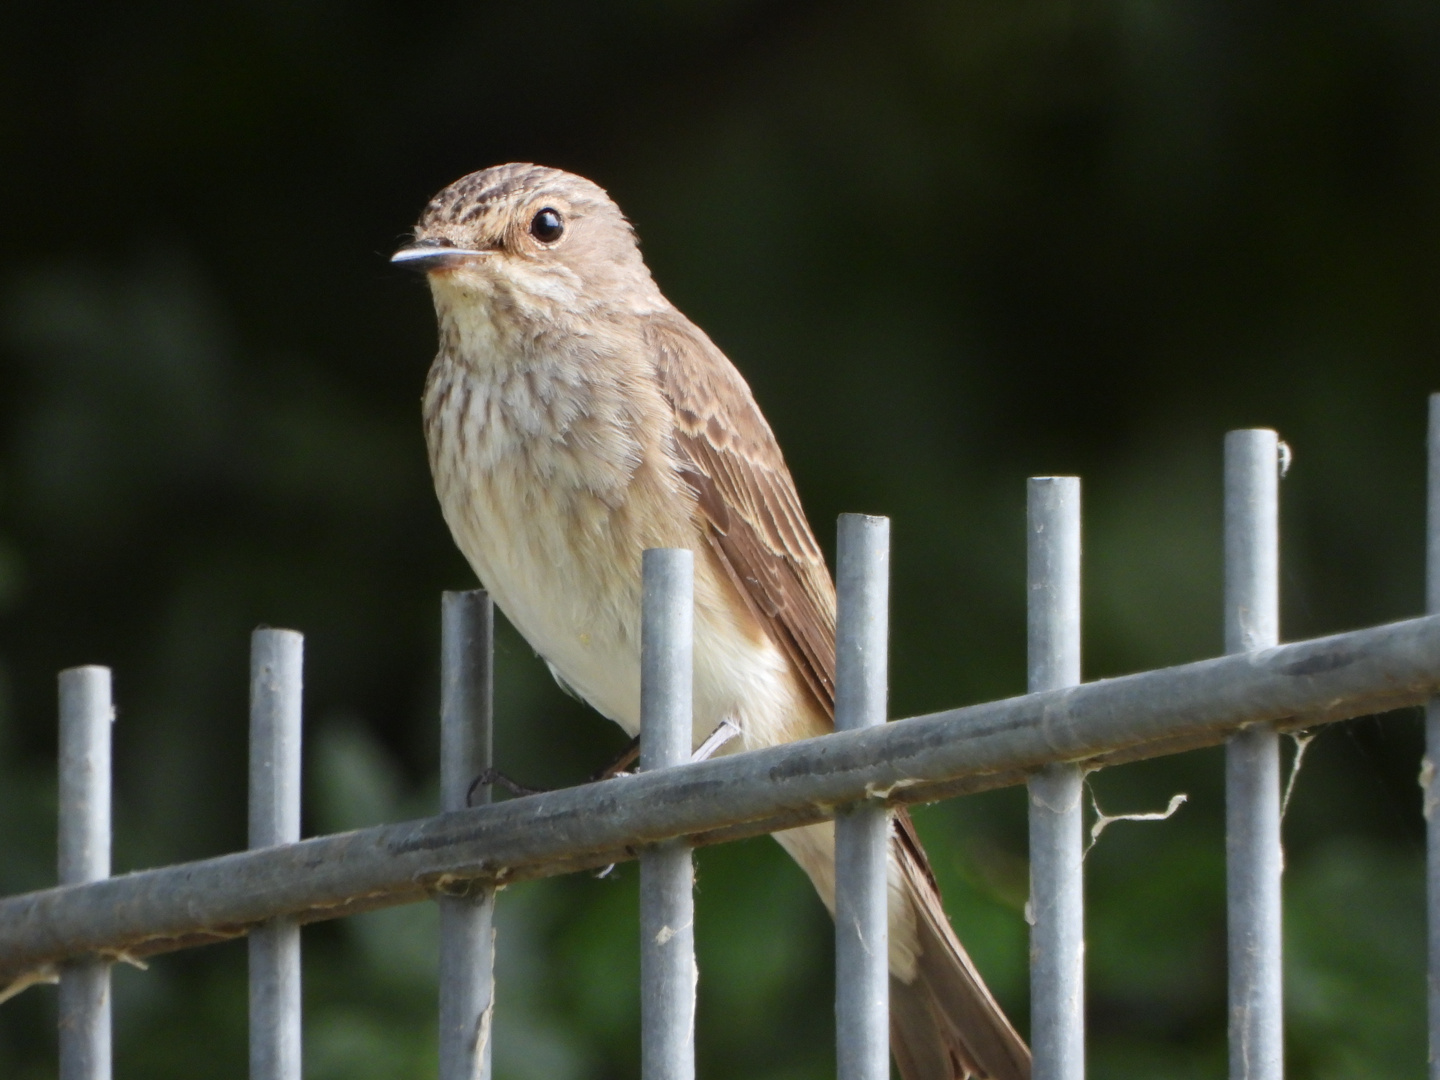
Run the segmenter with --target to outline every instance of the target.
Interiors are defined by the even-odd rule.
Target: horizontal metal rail
[[[883,804],[917,803],[1023,782],[1029,770],[1058,760],[1113,764],[1218,743],[1247,723],[1274,722],[1281,731],[1423,703],[1440,691],[1440,616],[1428,617],[939,713],[848,732],[401,823],[0,899],[0,984],[64,960],[96,953],[138,956],[244,933],[254,924],[282,915],[312,921],[420,899],[458,879],[513,881],[601,866],[634,856],[636,846],[678,838],[699,846],[832,818],[836,809],[869,797]]]

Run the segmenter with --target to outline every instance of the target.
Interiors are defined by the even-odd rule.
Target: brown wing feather
[[[697,492],[700,509],[708,521],[707,538],[739,590],[777,645],[785,651],[826,713],[834,717],[835,593],[821,550],[812,533],[775,438],[741,376],[706,336],[677,312],[652,318],[645,329],[661,385],[675,408],[677,449],[684,459],[685,476]]]

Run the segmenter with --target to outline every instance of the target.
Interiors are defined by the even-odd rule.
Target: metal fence
[[[1084,1074],[1084,961],[1081,781],[1086,770],[1226,742],[1230,1076],[1236,1080],[1277,1080],[1282,1074],[1279,734],[1404,706],[1427,705],[1427,756],[1421,771],[1427,821],[1440,795],[1432,764],[1440,752],[1440,394],[1430,398],[1427,617],[1286,645],[1278,645],[1278,484],[1284,447],[1271,430],[1232,431],[1225,441],[1225,657],[1091,683],[1080,683],[1080,489],[1075,477],[1032,478],[1028,508],[1029,694],[885,724],[889,522],[851,514],[840,519],[835,735],[702,761],[690,761],[691,553],[651,550],[643,559],[642,752],[639,774],[493,804],[475,781],[491,764],[493,610],[483,592],[446,593],[442,609],[442,813],[433,818],[299,840],[302,638],[291,630],[257,629],[252,642],[249,851],[110,878],[110,671],[94,666],[60,673],[59,887],[0,900],[0,987],[59,980],[61,1080],[107,1080],[111,1074],[109,964],[248,933],[250,945],[250,1061],[254,1080],[300,1080],[300,925],[385,906],[434,898],[441,908],[439,1061],[442,1080],[490,1075],[495,886],[638,858],[641,869],[642,1076],[649,1080],[690,1080],[694,1074],[695,982],[692,849],[831,818],[837,821],[837,1064],[841,1080],[882,1080],[889,1076],[885,858],[889,808],[1024,782],[1030,790],[1032,1039],[1036,1080],[1079,1080]],[[1430,1079],[1440,1080],[1440,829],[1429,830]]]

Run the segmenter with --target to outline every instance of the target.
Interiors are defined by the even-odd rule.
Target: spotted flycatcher
[[[720,350],[661,294],[642,260],[631,225],[601,187],[579,176],[524,163],[473,172],[442,191],[426,206],[411,243],[393,257],[426,272],[438,317],[439,347],[424,393],[424,424],[436,492],[454,539],[495,601],[565,686],[632,735],[639,733],[641,555],[646,548],[687,548],[695,553],[694,745],[725,725],[739,733],[726,749],[764,747],[832,730],[835,658],[835,589],[776,441],[743,378]],[[890,848],[891,1047],[905,1080],[1028,1080],[1031,1055],[992,997],[948,924],[930,866],[907,813],[895,813]],[[821,823],[775,834],[834,911],[833,828]]]

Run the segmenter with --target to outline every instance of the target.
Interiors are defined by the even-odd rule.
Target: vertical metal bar
[[[1271,725],[1254,725],[1231,738],[1226,749],[1227,853],[1227,906],[1229,953],[1229,1074],[1232,1080],[1280,1080],[1283,1074],[1280,776],[1279,737]],[[1275,431],[1256,429],[1229,432],[1225,441],[1225,645],[1228,653],[1248,652],[1275,646],[1279,641],[1278,535],[1279,442]]]
[[[301,736],[303,665],[303,636],[294,631],[261,627],[252,634],[250,694],[249,846],[253,849],[297,842],[300,837]],[[249,1047],[251,1080],[301,1080],[301,974],[299,925],[292,919],[276,918],[252,930],[249,939]]]
[[[444,592],[442,602],[441,794],[443,812],[491,801],[489,784],[471,786],[492,764],[493,684],[493,605],[486,591]],[[439,897],[440,923],[439,1080],[488,1080],[491,1073],[491,1038],[494,992],[494,889],[475,885],[462,894]]]
[[[109,668],[87,665],[62,671],[59,677],[59,797],[58,876],[60,885],[84,884],[111,876],[111,731],[114,715]],[[59,1080],[109,1080],[112,1074],[110,964],[97,957],[62,964],[59,989]]]
[[[835,887],[837,1074],[839,1080],[889,1080],[888,856],[890,815],[886,807],[858,804],[838,812],[835,823]],[[890,519],[847,513],[839,518],[837,561],[836,698],[835,729],[852,730],[884,723],[887,715]]]
[[[1070,763],[1054,763],[1035,771],[1028,780],[1031,889],[1031,1034],[1034,1080],[1083,1080],[1085,1072],[1082,769]],[[1027,489],[1028,690],[1035,693],[1079,684],[1081,675],[1081,579],[1080,480],[1074,477],[1031,477]]]
[[[640,855],[642,1080],[694,1080],[694,1022],[697,979],[693,940],[693,869],[691,849],[681,840],[656,844]],[[651,549],[643,554],[641,694],[641,770],[647,771],[685,763],[692,753],[693,555],[684,549]]]
[[[1440,698],[1431,698],[1426,707],[1426,758],[1422,772],[1424,814],[1427,821],[1427,904],[1429,935],[1428,952],[1429,1045],[1428,1072],[1429,1080],[1440,1080],[1440,823],[1435,814],[1440,798],[1440,783],[1436,776],[1436,767],[1440,760]],[[1432,394],[1429,400],[1428,451],[1426,612],[1440,615],[1440,394]]]

